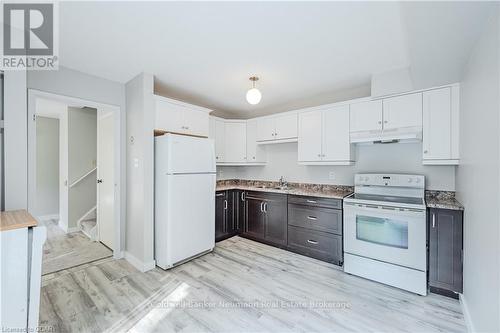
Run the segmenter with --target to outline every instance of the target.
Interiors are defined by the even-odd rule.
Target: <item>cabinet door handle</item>
[[[428,152],[428,150],[424,150],[424,152],[422,153],[427,154]]]
[[[306,200],[307,203],[318,203],[314,200]]]
[[[267,213],[267,202],[264,202],[264,207],[263,205],[264,211],[264,213]]]
[[[317,220],[317,217],[313,216],[307,216],[307,219],[310,220]]]
[[[217,192],[216,197],[224,196],[224,193],[218,193]]]
[[[245,201],[245,192],[242,192],[241,195],[241,201]]]
[[[316,244],[314,245],[318,244],[318,241],[308,239],[307,242],[311,244]]]
[[[435,228],[435,213],[433,213],[432,216],[432,228]]]
[[[228,203],[227,200],[224,200],[224,208],[226,211],[228,207]]]
[[[264,202],[261,202],[260,207],[261,212],[264,212],[263,207]]]

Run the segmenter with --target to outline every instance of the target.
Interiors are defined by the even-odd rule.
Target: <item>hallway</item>
[[[44,275],[56,272],[112,256],[112,251],[101,243],[92,241],[80,231],[66,234],[57,224],[57,220],[47,220],[39,223],[47,228],[47,240],[44,246],[42,269],[42,274]]]

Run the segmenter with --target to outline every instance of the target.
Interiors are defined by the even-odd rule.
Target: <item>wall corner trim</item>
[[[464,318],[465,323],[467,328],[467,332],[476,332],[468,307],[465,297],[463,294],[459,294],[459,298]]]
[[[133,255],[129,252],[125,251],[124,255],[125,259],[137,269],[142,272],[146,272],[155,268],[156,267],[156,263],[154,260],[149,262],[144,262],[140,260]]]

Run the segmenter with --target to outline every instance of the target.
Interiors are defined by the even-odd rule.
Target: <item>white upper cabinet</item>
[[[172,104],[162,100],[156,100],[156,110],[155,129],[165,130],[171,132],[181,132],[183,129],[183,113],[187,109],[179,105]]]
[[[348,105],[332,107],[326,109],[301,113],[299,115],[298,157],[299,164],[322,165],[347,165],[352,164],[354,157],[354,152],[350,143],[349,133],[350,114]]]
[[[322,157],[322,111],[301,112],[299,116],[298,151],[298,158],[299,162],[316,161],[321,161]]]
[[[454,86],[433,90],[427,91],[423,93],[423,164],[458,164],[459,160],[458,133],[459,129],[458,98],[459,90],[458,86]]]
[[[298,123],[297,114],[288,114],[284,115],[275,117],[275,139],[279,140],[288,139],[292,139],[297,138],[298,134]]]
[[[354,161],[354,155],[353,146],[350,144],[349,129],[350,118],[349,105],[337,107],[323,111],[322,137],[322,161],[343,162],[349,163]]]
[[[209,133],[209,114],[210,110],[196,106],[181,102],[158,96],[156,96],[155,125],[155,129],[170,132],[208,137]]]
[[[377,100],[375,101],[370,101],[352,104],[350,106],[350,131],[354,132],[377,131],[382,130],[382,100]]]
[[[246,141],[247,147],[246,145],[247,161],[249,163],[264,163],[266,160],[266,152],[263,147],[257,144],[257,120],[251,119],[246,122],[246,132],[247,136]]]
[[[247,162],[246,143],[246,121],[235,122],[231,121],[232,122],[225,122],[225,137],[224,162],[229,163],[243,163]]]
[[[404,128],[407,127],[422,127],[422,93],[417,93],[383,99],[383,130]]]
[[[214,124],[215,131],[214,136],[216,160],[216,163],[225,162],[225,124],[223,120],[216,119],[214,120],[215,126]]]
[[[260,141],[267,141],[274,140],[275,138],[275,119],[273,118],[259,118],[257,121],[257,140]]]
[[[293,113],[291,114],[280,115],[272,117],[258,118],[257,121],[257,141],[262,142],[268,141],[270,143],[277,141],[290,141],[296,139],[298,134],[297,129],[297,114]]]

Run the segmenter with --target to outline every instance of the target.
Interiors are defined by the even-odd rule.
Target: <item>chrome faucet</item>
[[[285,180],[283,176],[281,176],[279,180],[279,186],[282,187],[288,187],[288,183]]]

